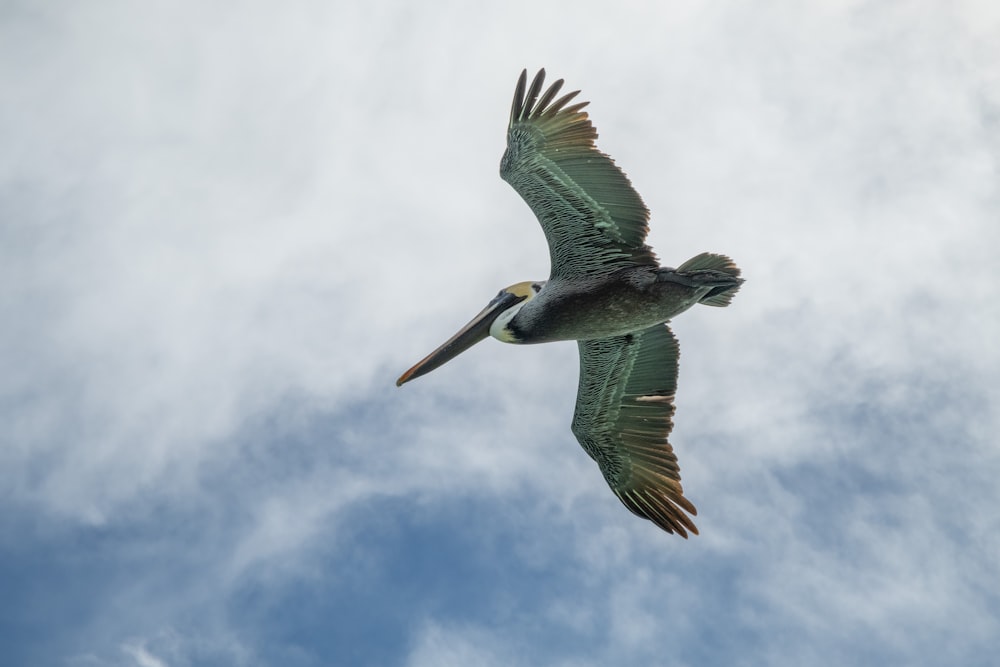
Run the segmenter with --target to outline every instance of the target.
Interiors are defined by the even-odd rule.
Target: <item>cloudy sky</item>
[[[993,665],[1000,643],[1000,322],[1000,8],[992,1],[563,3],[255,2],[12,2],[0,8],[0,584],[0,663],[84,667],[403,665]],[[512,88],[521,69],[543,67],[589,99],[601,146],[625,169],[653,212],[650,242],[670,266],[706,249],[730,254],[748,281],[729,309],[695,308],[673,323],[683,349],[674,441],[702,534],[685,542],[627,513],[569,431],[577,378],[575,344],[515,347],[489,340],[432,374],[397,390],[395,377],[451,334],[506,284],[548,276],[548,252],[532,213],[497,175]]]

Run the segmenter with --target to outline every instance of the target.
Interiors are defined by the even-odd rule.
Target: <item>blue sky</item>
[[[0,471],[0,663],[81,667],[396,665],[988,665],[1000,647],[1000,445],[1000,307],[996,298],[1000,197],[1000,11],[990,2],[717,2],[470,5],[300,2],[6,3],[0,13]],[[729,309],[693,309],[673,323],[682,351],[674,443],[702,534],[687,541],[665,534],[622,508],[569,431],[578,372],[575,344],[514,347],[488,340],[430,375],[397,390],[394,379],[468,320],[504,285],[548,276],[548,252],[530,211],[497,175],[512,88],[521,69],[543,67],[588,99],[601,146],[624,168],[652,211],[650,242],[669,266],[704,250],[730,254],[748,281]]]

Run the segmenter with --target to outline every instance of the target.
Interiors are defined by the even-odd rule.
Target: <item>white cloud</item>
[[[136,667],[168,667],[169,664],[158,658],[151,653],[141,644],[124,644],[121,649],[133,659]]]
[[[524,664],[499,645],[494,634],[486,630],[461,626],[452,628],[433,623],[427,623],[418,631],[416,643],[406,662],[410,667],[460,667],[473,664],[482,666]]]
[[[0,27],[0,145],[0,363],[0,418],[4,420],[0,489],[12,514],[77,529],[156,533],[159,512],[191,522],[191,566],[137,628],[102,605],[95,653],[122,646],[136,664],[164,664],[235,640],[224,602],[244,585],[340,579],[339,559],[358,557],[359,509],[392,498],[429,518],[487,504],[495,515],[469,517],[470,541],[510,533],[506,567],[581,579],[576,592],[493,591],[532,622],[579,639],[595,624],[609,629],[586,647],[550,657],[579,665],[624,655],[651,661],[675,644],[678,663],[735,662],[724,636],[779,665],[837,655],[844,662],[928,662],[931,642],[948,637],[941,654],[968,665],[996,634],[997,472],[1000,310],[995,298],[998,206],[999,14],[984,3],[781,3],[588,8],[522,7],[413,10],[390,3],[302,3],[281,7],[188,4],[12,7]],[[520,68],[542,66],[584,93],[606,149],[626,169],[653,211],[651,242],[668,265],[706,249],[730,253],[749,279],[731,308],[690,312],[674,323],[683,350],[674,442],[703,535],[688,542],[671,541],[621,508],[568,431],[576,379],[574,345],[516,348],[489,341],[420,381],[396,391],[395,376],[464,323],[501,285],[546,275],[547,252],[529,211],[496,175],[512,84]],[[461,610],[414,610],[410,663],[527,663],[539,640],[524,632],[524,656],[503,640],[523,626],[493,619],[485,604],[476,617],[457,623]],[[185,614],[186,604],[201,608],[204,636],[185,632],[175,653],[123,638],[154,635]],[[120,598],[134,602],[162,584],[149,572]],[[178,546],[136,536],[152,552]],[[387,535],[412,517],[385,516]]]

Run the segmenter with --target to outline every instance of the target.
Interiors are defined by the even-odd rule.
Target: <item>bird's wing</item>
[[[571,103],[579,90],[555,99],[563,84],[561,78],[541,94],[545,73],[544,69],[539,71],[526,91],[526,71],[522,71],[514,96],[507,136],[507,148],[501,161],[500,174],[522,197],[537,216],[548,242],[551,260],[551,278],[565,278],[607,273],[616,269],[639,264],[657,265],[656,257],[644,242],[648,229],[649,212],[627,178],[610,157],[596,149],[597,133],[583,109],[589,102]]]
[[[696,509],[683,495],[677,459],[667,438],[672,428],[673,402],[676,388],[679,350],[676,339],[666,325],[657,325],[632,334],[601,339],[579,341],[580,361],[580,381],[572,429],[582,446],[598,464],[607,482],[618,497],[633,513],[650,520],[666,531],[686,537],[688,532],[697,534],[697,528],[688,515],[696,515]]]

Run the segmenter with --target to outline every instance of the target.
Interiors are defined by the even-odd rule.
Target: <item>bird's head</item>
[[[479,314],[446,342],[403,374],[396,382],[397,386],[433,371],[490,335],[504,342],[515,343],[519,342],[515,333],[510,327],[511,321],[522,307],[539,293],[545,283],[544,281],[525,281],[510,286],[500,291]]]

